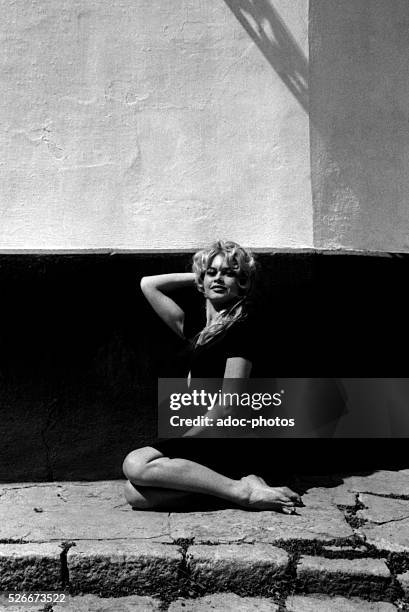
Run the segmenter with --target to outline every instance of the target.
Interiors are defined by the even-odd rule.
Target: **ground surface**
[[[343,612],[409,610],[409,470],[396,471],[380,471],[365,475],[314,477],[297,481],[305,504],[294,516],[268,512],[249,512],[238,509],[199,510],[188,512],[159,512],[133,511],[122,499],[122,481],[5,484],[0,490],[0,591],[14,593],[67,592],[65,603],[9,603],[7,595],[0,596],[0,609],[8,612],[42,610],[125,612],[136,610],[205,611],[210,610],[233,611]]]

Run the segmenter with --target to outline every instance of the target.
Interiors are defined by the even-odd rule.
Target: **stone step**
[[[147,595],[160,594],[161,598],[174,599],[179,593],[188,591],[195,596],[231,590],[241,595],[261,595],[270,596],[274,593],[283,594],[293,590],[302,593],[324,593],[363,597],[369,599],[392,600],[400,594],[384,559],[371,558],[345,559],[330,559],[320,556],[301,555],[296,565],[290,554],[282,548],[266,543],[243,544],[195,545],[181,547],[177,545],[143,540],[121,540],[89,540],[72,542],[63,547],[57,543],[0,544],[0,588],[4,591],[60,590],[67,587],[71,593],[95,593],[107,596],[128,594]],[[401,588],[407,591],[407,575],[402,574]]]
[[[169,612],[279,612],[279,610],[289,612],[396,612],[399,608],[390,603],[379,601],[369,601],[359,598],[352,598],[321,596],[309,596],[297,595],[281,600],[280,605],[272,599],[261,597],[241,597],[233,593],[221,593],[193,599],[179,598],[164,606],[160,600],[149,597],[137,596],[129,596],[114,598],[102,598],[94,595],[72,596],[67,596],[64,602],[57,604],[53,604],[53,612],[118,612],[161,612],[165,610]],[[39,603],[27,603],[19,605],[8,602],[7,597],[0,595],[0,612],[39,612]]]
[[[310,481],[303,496],[305,506],[297,510],[297,515],[286,515],[273,512],[249,512],[237,509],[170,513],[162,512],[133,511],[122,499],[122,481],[6,484],[0,488],[0,591],[37,591],[66,589],[73,597],[85,594],[109,597],[150,597],[167,605],[183,598],[197,602],[226,593],[243,598],[264,598],[270,606],[292,595],[291,605],[305,605],[328,596],[351,600],[358,597],[365,601],[392,602],[409,601],[409,548],[406,524],[407,500],[384,497],[388,483],[395,496],[392,473],[379,473],[367,477],[336,479],[326,485]],[[399,487],[409,481],[409,473],[396,473]],[[349,515],[359,518],[356,528],[350,524]],[[378,536],[368,543],[368,538],[376,528]]]
[[[352,596],[363,596],[372,599],[394,599],[394,587],[391,574],[384,560],[371,558],[347,559],[329,559],[322,557],[302,556],[296,568],[296,574],[297,590],[310,593],[319,592]]]
[[[297,596],[288,597],[285,602],[285,606],[286,612],[394,612],[399,609],[391,603],[380,601],[369,601],[359,598],[353,598],[322,596]]]

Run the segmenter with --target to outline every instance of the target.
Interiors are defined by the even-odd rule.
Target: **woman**
[[[189,378],[246,379],[252,372],[254,349],[253,335],[246,309],[246,300],[254,280],[255,262],[251,253],[236,243],[218,241],[208,249],[200,251],[193,256],[193,272],[160,275],[142,278],[141,289],[154,310],[175,333],[184,338],[185,313],[169,295],[174,289],[195,286],[204,295],[206,306],[206,325],[193,342],[190,360]],[[286,487],[270,487],[261,476],[237,474],[237,468],[245,450],[243,440],[208,440],[195,437],[205,432],[199,426],[188,431],[184,439],[160,442],[155,445],[132,451],[124,460],[123,471],[128,480],[125,490],[126,499],[136,509],[167,509],[181,503],[185,504],[193,494],[212,496],[245,508],[259,510],[275,510],[292,513],[301,500],[298,494]],[[213,417],[225,414],[223,407],[219,406],[211,412]]]

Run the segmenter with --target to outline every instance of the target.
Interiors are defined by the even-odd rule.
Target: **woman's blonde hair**
[[[198,251],[193,257],[192,271],[194,272],[196,279],[196,284],[199,291],[203,292],[203,280],[207,269],[210,267],[213,260],[217,255],[222,255],[227,265],[233,269],[237,270],[237,283],[239,287],[241,296],[227,311],[220,314],[218,321],[206,327],[194,339],[196,345],[203,345],[238,321],[244,319],[247,315],[245,307],[246,299],[250,292],[253,286],[255,277],[256,265],[254,256],[249,249],[246,249],[235,242],[218,240],[208,248]]]

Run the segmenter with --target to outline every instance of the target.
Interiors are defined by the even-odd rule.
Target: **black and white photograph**
[[[407,368],[409,240],[409,1],[401,0],[0,0],[0,180],[0,612],[409,612],[409,372]]]

